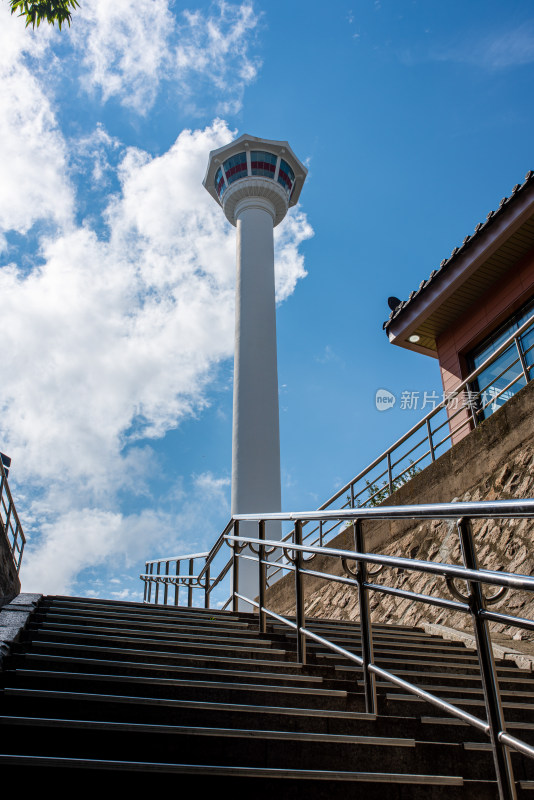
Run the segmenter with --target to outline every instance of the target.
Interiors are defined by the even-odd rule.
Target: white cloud
[[[0,188],[0,292],[2,299],[0,442],[15,461],[11,479],[28,538],[22,569],[24,590],[67,593],[77,590],[79,576],[94,572],[90,587],[83,583],[83,593],[91,597],[114,591],[117,597],[134,597],[118,576],[136,560],[209,547],[221,519],[204,512],[202,532],[198,534],[198,510],[208,500],[213,513],[228,514],[228,476],[202,475],[178,477],[162,499],[178,512],[154,511],[158,499],[150,496],[149,477],[157,473],[160,465],[147,441],[162,436],[209,404],[209,386],[219,363],[233,354],[235,232],[201,184],[209,152],[234,138],[225,121],[217,120],[203,130],[184,130],[169,150],[156,158],[139,148],[126,148],[98,122],[88,135],[71,114],[68,138],[60,128],[53,93],[59,75],[75,81],[81,67],[85,87],[106,101],[112,98],[141,115],[151,108],[163,83],[195,113],[199,88],[208,106],[234,112],[241,106],[244,89],[255,77],[260,63],[250,54],[260,17],[251,3],[215,2],[207,13],[184,11],[176,21],[171,0],[94,0],[78,9],[71,28],[60,33],[46,25],[32,32],[0,2],[0,157],[4,168]],[[303,213],[294,208],[276,232],[277,299],[286,299],[306,272],[299,245],[313,233]],[[93,192],[112,185],[115,193],[107,198],[101,219]],[[23,235],[39,223],[18,253],[9,236],[11,230]],[[84,224],[76,224],[76,215],[87,213]],[[61,42],[61,63],[53,50]]]
[[[2,178],[0,182],[0,232],[11,230],[26,233],[38,219],[66,226],[71,221],[73,209],[73,195],[67,176],[66,146],[57,125],[53,110],[40,82],[33,75],[24,62],[26,54],[43,58],[46,53],[52,34],[33,35],[16,16],[11,17],[6,3],[0,3],[0,159],[2,163]]]
[[[281,302],[293,293],[298,280],[306,276],[306,271],[304,267],[304,257],[298,249],[302,242],[313,236],[313,230],[305,214],[297,207],[289,211],[284,223],[275,228],[275,257],[276,291],[277,302]]]
[[[76,14],[76,23],[71,26],[70,31],[75,47],[81,49],[86,70],[85,80],[88,88],[100,90],[104,102],[115,95],[121,103],[140,112],[146,112],[153,104],[168,53],[168,42],[173,33],[174,20],[166,0],[92,0],[83,4]]]
[[[524,24],[513,29],[497,31],[483,35],[479,33],[475,36],[471,36],[467,40],[441,48],[433,52],[432,56],[433,60],[442,61],[448,61],[471,64],[485,69],[498,70],[523,66],[534,62],[534,27],[530,24]]]
[[[82,5],[70,30],[74,45],[83,53],[84,81],[87,90],[100,92],[104,102],[114,97],[123,105],[145,115],[152,107],[162,82],[172,82],[173,91],[187,98],[187,105],[190,112],[197,104],[193,97],[199,82],[214,95],[216,113],[226,114],[240,110],[244,88],[256,77],[259,61],[248,54],[260,16],[250,2],[233,4],[220,0],[212,5],[209,12],[184,10],[176,21],[170,0],[93,0]]]
[[[70,144],[70,148],[73,161],[78,164],[78,171],[88,173],[88,162],[92,160],[91,180],[95,187],[105,186],[109,184],[113,168],[109,160],[109,154],[120,150],[121,143],[119,139],[110,135],[105,129],[102,123],[98,122],[93,132],[87,135],[81,136]]]
[[[179,544],[174,531],[192,531],[197,524],[199,503],[208,494],[220,508],[229,480],[208,473],[193,480],[193,501],[183,501],[180,527],[170,517],[147,510],[126,517],[118,509],[118,492],[130,492],[152,504],[146,484],[147,475],[158,468],[150,448],[134,446],[138,439],[160,437],[187,417],[200,412],[208,401],[207,389],[218,363],[232,355],[234,327],[235,230],[201,184],[209,151],[231,140],[232,134],[225,122],[218,120],[203,130],[183,131],[169,151],[156,158],[138,149],[127,149],[119,165],[120,193],[110,199],[106,214],[110,238],[102,239],[86,225],[41,239],[42,265],[27,273],[11,263],[0,269],[0,292],[3,304],[3,345],[0,354],[3,394],[1,403],[0,438],[14,462],[32,538],[25,556],[22,576],[25,590],[70,592],[81,570],[117,559],[154,557],[154,548]],[[296,208],[277,230],[277,298],[287,298],[305,272],[299,245],[313,233],[303,213]],[[98,142],[107,142],[103,130]]]
[[[171,522],[167,515],[149,510],[130,516],[98,509],[74,509],[42,525],[42,538],[37,547],[28,546],[22,576],[25,591],[35,591],[48,594],[53,593],[70,594],[73,590],[77,574],[88,566],[99,567],[114,561],[117,571],[127,563],[145,558],[147,541],[171,535]]]
[[[194,476],[194,485],[196,490],[204,497],[206,502],[216,502],[227,503],[227,491],[230,486],[230,478],[226,477],[220,477],[214,476],[211,472],[207,472],[200,475]]]
[[[203,79],[206,86],[211,84],[223,99],[218,102],[216,112],[224,115],[237,112],[241,108],[243,92],[246,86],[255,79],[261,62],[249,55],[249,48],[261,16],[250,1],[235,5],[222,0],[213,6],[213,12],[207,16],[198,11],[183,11],[184,23],[179,29],[179,37],[175,58],[178,79],[184,94],[191,95],[196,86],[194,77]]]

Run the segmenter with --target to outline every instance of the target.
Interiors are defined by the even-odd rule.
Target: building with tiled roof
[[[391,343],[438,359],[445,394],[453,392],[456,386],[477,368],[511,335],[522,327],[534,313],[534,172],[529,171],[522,184],[517,184],[509,197],[504,197],[495,211],[490,211],[485,221],[476,225],[473,234],[466,236],[462,243],[403,301],[389,298],[391,314],[383,326]],[[534,327],[527,325],[515,346],[507,349],[494,363],[478,376],[474,389],[484,393],[477,410],[478,420],[488,416],[529,380],[534,358]],[[466,434],[470,426],[464,426],[461,436]]]

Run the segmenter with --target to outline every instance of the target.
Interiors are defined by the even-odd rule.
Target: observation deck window
[[[219,167],[216,172],[214,181],[214,185],[218,196],[220,198],[224,190],[225,184],[222,168],[223,167]]]
[[[242,152],[235,155],[226,160],[223,165],[228,184],[229,185],[241,178],[247,177],[247,164],[246,153]]]
[[[280,162],[280,166],[278,176],[278,183],[282,185],[286,190],[289,196],[291,195],[294,186],[295,180],[295,175],[292,169],[286,161],[282,159]]]
[[[251,151],[251,174],[257,176],[261,176],[275,179],[274,178],[277,160],[277,156],[271,153],[263,151]]]

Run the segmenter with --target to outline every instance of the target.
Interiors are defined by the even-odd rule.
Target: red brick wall
[[[475,305],[437,338],[437,349],[444,392],[450,393],[468,374],[465,355],[534,294],[534,251],[520,260],[511,271],[487,291]],[[455,416],[453,424],[455,428],[462,422],[467,422],[470,417],[469,411],[465,409]],[[469,432],[471,425],[466,423],[453,438],[453,443],[458,441]],[[455,412],[451,409],[449,416]]]

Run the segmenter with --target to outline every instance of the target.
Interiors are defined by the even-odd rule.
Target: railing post
[[[299,663],[306,664],[306,637],[301,629],[305,627],[303,580],[301,572],[303,556],[301,551],[297,549],[294,562],[295,568],[295,586],[296,608],[297,640],[297,659]],[[294,528],[295,544],[302,545],[302,520],[297,520]]]
[[[188,580],[188,608],[192,608],[193,604],[193,587],[192,580],[190,577]],[[194,559],[189,559],[189,576],[193,575],[194,569]]]
[[[178,579],[175,584],[175,606],[179,606],[179,601],[180,583]],[[181,562],[179,560],[177,561],[176,562],[176,566],[175,573],[177,578],[179,578],[180,572],[180,566]]]
[[[354,489],[354,485],[355,484],[351,483],[350,490],[350,506],[353,510],[355,505]],[[322,522],[321,520],[321,524],[322,526]]]
[[[394,490],[392,470],[391,457],[391,453],[392,452],[388,451],[387,456],[387,466],[388,476],[389,494],[391,495]]]
[[[24,540],[22,540],[20,545],[19,552],[19,557],[17,563],[17,572],[20,572],[20,566],[22,563],[22,554],[24,551]],[[17,531],[18,529],[18,522],[17,524]]]
[[[436,461],[432,437],[432,433],[430,421],[427,417],[426,421],[427,433],[429,445],[430,452],[432,461]]]
[[[168,599],[168,583],[169,582],[165,581],[164,588],[164,605],[167,605]],[[170,562],[166,560],[165,565],[165,575],[168,576],[169,574],[169,570]]]
[[[505,730],[504,718],[488,623],[479,613],[484,610],[484,598],[481,583],[477,581],[469,581],[469,602],[476,637],[477,651],[482,680],[488,722],[499,791],[500,800],[516,800],[516,791],[509,749],[498,740],[500,732]],[[465,567],[472,570],[478,570],[478,566],[470,520],[461,517],[457,522]]]
[[[262,634],[266,633],[266,615],[263,609],[265,605],[266,573],[266,567],[264,563],[265,559],[265,546],[261,543],[258,549],[259,565],[259,633]],[[259,539],[263,542],[265,539],[265,521],[262,519],[259,523]]]
[[[472,389],[471,391],[470,387],[467,391],[468,392],[467,396],[468,400],[468,407],[471,413],[472,422],[475,429],[479,423],[477,410],[476,406],[476,402],[471,400]],[[478,398],[480,400],[480,394]]]
[[[205,576],[205,601],[204,605],[205,609],[210,609],[210,573],[211,565],[208,566],[204,574]]]
[[[152,589],[152,581],[149,581],[148,596],[148,603],[152,602],[151,601]],[[153,573],[153,563],[151,563],[149,573],[152,577]]]
[[[9,539],[9,530],[10,520],[12,509],[12,501],[10,498],[9,502],[6,519],[4,524],[6,537]]]
[[[159,581],[156,581],[155,598],[155,603],[158,604],[159,600],[159,591],[160,585]],[[160,573],[160,570],[161,562],[160,563],[158,560],[156,573],[159,577]]]
[[[360,627],[363,667],[364,688],[366,712],[372,714],[377,714],[377,700],[375,675],[369,671],[368,667],[374,661],[371,617],[370,613],[368,591],[366,587],[367,577],[367,567],[365,561],[358,561],[356,577],[358,585],[360,616]],[[354,523],[354,536],[356,552],[365,553],[365,540],[362,525],[362,521],[358,519]]]
[[[515,337],[515,342],[518,353],[519,358],[522,368],[526,383],[530,382],[530,372],[527,364],[525,358],[521,342],[519,337]]]
[[[143,602],[147,602],[147,600],[149,581],[145,579],[144,584],[144,593]],[[145,562],[145,574],[148,574],[149,570],[149,566],[148,562]]]
[[[17,574],[20,570],[20,569],[22,558],[24,547],[24,541],[25,540],[21,539],[21,543],[19,549],[19,555],[17,563]],[[18,533],[20,529],[20,523],[18,522],[17,521],[16,534],[18,538]]]
[[[233,612],[238,612],[238,599],[236,595],[239,591],[239,564],[238,541],[234,541],[232,551],[232,608]],[[239,537],[239,521],[236,520],[234,524],[234,536]]]

